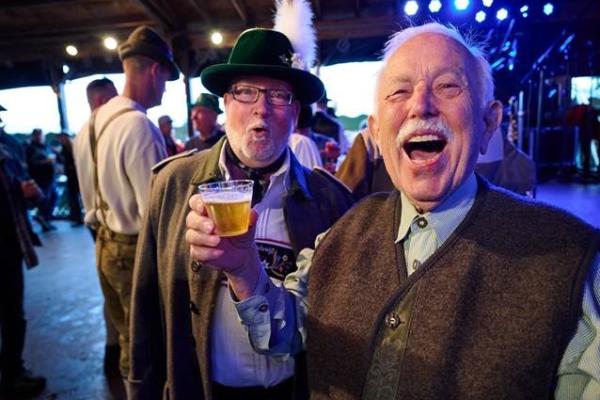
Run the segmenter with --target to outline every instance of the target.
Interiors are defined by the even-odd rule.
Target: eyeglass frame
[[[235,100],[245,104],[253,104],[257,102],[261,93],[263,93],[269,105],[278,107],[281,106],[288,106],[292,104],[295,99],[294,93],[292,91],[285,89],[263,88],[257,87],[252,85],[244,84],[236,84],[232,85],[228,92]],[[253,101],[248,101],[239,99],[235,93],[235,88],[240,87],[249,89],[256,90],[256,95]],[[284,104],[273,104],[269,93],[273,93],[271,92],[276,91],[287,93],[289,93],[289,102]]]

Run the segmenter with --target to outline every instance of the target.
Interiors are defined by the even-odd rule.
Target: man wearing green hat
[[[219,107],[218,97],[214,95],[203,92],[191,106],[191,117],[195,133],[193,137],[188,140],[185,145],[186,150],[196,149],[199,151],[210,148],[225,134],[217,122],[217,116],[223,112]]]
[[[287,36],[276,30],[256,28],[242,32],[226,63],[212,66],[201,72],[202,83],[211,92],[224,98],[226,118],[226,136],[209,150],[194,154],[185,154],[155,167],[148,214],[141,232],[134,274],[132,304],[130,389],[133,399],[277,399],[307,398],[303,354],[294,357],[264,356],[251,347],[248,333],[240,323],[231,290],[239,276],[193,260],[186,242],[186,216],[189,210],[188,202],[202,183],[235,179],[251,179],[255,181],[250,231],[243,237],[219,237],[214,231],[212,239],[220,243],[216,251],[226,256],[229,247],[251,242],[268,277],[255,288],[261,291],[282,283],[288,274],[296,269],[296,256],[302,248],[311,246],[316,235],[329,227],[351,206],[352,198],[347,189],[328,173],[312,171],[300,165],[286,143],[296,124],[300,106],[316,101],[323,94],[323,85],[317,77],[299,67],[299,53]],[[253,260],[238,260],[240,267]]]
[[[146,116],[147,109],[161,104],[166,81],[178,79],[179,72],[167,43],[154,29],[142,25],[133,31],[128,38],[119,48],[119,56],[122,62],[125,75],[125,83],[123,93],[112,98],[95,111],[79,133],[75,144],[74,153],[80,181],[83,202],[86,210],[85,223],[97,228],[96,253],[100,284],[105,298],[108,314],[119,334],[121,374],[126,378],[129,368],[129,311],[134,257],[138,233],[147,204],[152,166],[166,157],[165,143],[159,130]]]

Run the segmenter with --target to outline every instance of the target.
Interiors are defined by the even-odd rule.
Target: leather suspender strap
[[[109,124],[115,120],[115,119],[124,114],[131,111],[135,111],[135,108],[124,108],[111,115],[106,121],[96,136],[95,126],[97,110],[92,113],[89,123],[89,139],[92,158],[94,166],[94,178],[95,200],[95,211],[99,210],[101,214],[104,226],[110,231],[107,224],[106,213],[108,209],[108,204],[105,202],[100,189],[98,174],[97,151],[97,147],[98,143]]]

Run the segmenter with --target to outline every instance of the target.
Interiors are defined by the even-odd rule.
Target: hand
[[[35,181],[30,179],[31,180],[21,181],[21,189],[25,199],[30,200],[36,200],[42,197],[43,193]]]
[[[251,210],[249,230],[245,234],[233,237],[222,237],[217,234],[215,223],[208,215],[200,196],[196,194],[191,197],[189,201],[190,210],[186,218],[187,231],[185,237],[190,247],[190,254],[192,259],[202,262],[207,266],[224,272],[228,277],[231,287],[238,298],[242,300],[252,295],[258,279],[261,266],[254,240],[257,216],[256,210]]]

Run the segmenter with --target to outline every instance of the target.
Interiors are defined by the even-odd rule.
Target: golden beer
[[[252,186],[253,182],[248,180],[236,181],[234,180],[200,185],[199,190],[209,215],[215,224],[219,235],[225,237],[240,235],[246,233],[248,229],[252,194]]]

